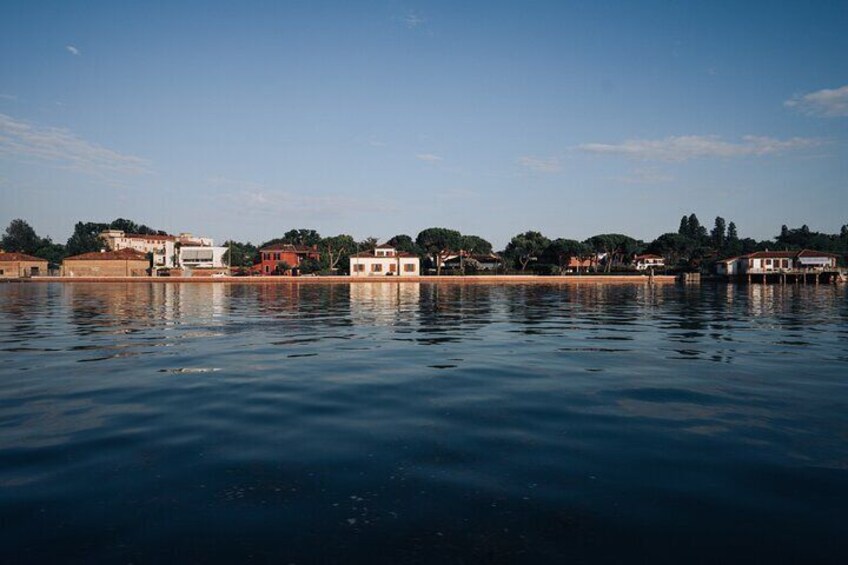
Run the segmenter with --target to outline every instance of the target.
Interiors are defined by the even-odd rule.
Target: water
[[[477,563],[616,561],[685,562],[842,562],[848,548],[848,302],[845,287],[584,285],[578,286],[464,286],[413,284],[297,285],[5,284],[0,291],[0,562],[70,562]]]

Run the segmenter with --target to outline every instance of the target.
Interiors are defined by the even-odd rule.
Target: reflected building
[[[417,317],[421,295],[421,284],[416,282],[409,282],[389,283],[382,282],[378,283],[353,283],[349,285],[350,300],[349,304],[351,321],[355,324],[372,325],[397,325],[411,322]]]

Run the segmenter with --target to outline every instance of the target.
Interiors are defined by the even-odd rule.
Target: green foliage
[[[461,246],[461,234],[457,231],[444,228],[432,227],[424,230],[419,233],[416,239],[416,243],[427,255],[431,257],[437,270],[437,274],[441,274],[441,268],[443,260],[450,254],[458,251]]]
[[[507,246],[505,252],[506,256],[517,262],[520,266],[522,272],[525,270],[529,262],[537,259],[550,244],[550,240],[539,232],[535,231],[528,231],[513,237]]]
[[[330,271],[341,270],[347,273],[349,255],[357,251],[357,244],[352,236],[345,234],[338,234],[340,235],[323,238],[318,246],[321,253],[321,261],[325,269]]]
[[[492,244],[488,241],[477,235],[461,235],[460,248],[467,253],[472,254],[486,255],[492,253]]]
[[[65,251],[68,256],[73,256],[85,253],[100,251],[104,246],[104,242],[98,235],[106,229],[109,229],[109,224],[89,222],[77,222],[74,228],[74,232],[68,240],[65,246]]]
[[[320,235],[316,230],[310,229],[293,229],[286,232],[282,239],[282,243],[301,245],[310,247],[314,245],[318,245],[322,239]]]
[[[18,252],[33,255],[42,246],[42,239],[38,236],[33,228],[25,221],[21,219],[14,219],[10,223],[5,232],[0,243],[0,248],[9,252]]]
[[[388,244],[393,246],[399,252],[404,252],[420,256],[425,254],[424,253],[410,236],[405,234],[399,234],[394,236],[387,241]]]
[[[629,236],[623,234],[613,233],[594,235],[586,240],[585,244],[592,248],[595,252],[606,254],[605,265],[605,271],[609,273],[614,265],[622,265],[627,257],[637,251],[641,246],[640,242]]]
[[[281,261],[276,264],[275,270],[275,274],[282,275],[287,274],[291,271],[292,267],[287,261]]]
[[[559,238],[550,242],[542,254],[542,261],[547,264],[555,265],[560,274],[566,269],[572,257],[579,259],[591,255],[591,251],[587,245],[578,241],[570,239]]]
[[[312,274],[320,272],[322,269],[322,265],[320,260],[312,258],[305,258],[299,263],[298,269],[301,274]]]
[[[109,223],[109,229],[113,229],[120,230],[126,233],[146,235],[166,235],[166,232],[160,230],[156,230],[143,224],[138,224],[131,220],[119,218]]]
[[[225,264],[229,263],[233,267],[250,267],[255,263],[258,257],[258,248],[249,242],[243,243],[230,240],[224,242],[223,246],[228,248],[224,255],[223,260]],[[232,257],[229,256],[232,252]]]

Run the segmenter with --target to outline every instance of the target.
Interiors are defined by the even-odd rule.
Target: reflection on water
[[[844,286],[452,285],[375,283],[299,284],[0,284],[0,548],[2,562],[101,561],[445,562],[682,561],[839,561],[846,549],[843,511],[848,505],[848,303]]]

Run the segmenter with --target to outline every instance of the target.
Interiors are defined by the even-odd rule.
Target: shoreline
[[[396,277],[307,276],[291,277],[281,276],[225,277],[216,278],[210,277],[37,277],[18,279],[8,279],[4,282],[43,283],[154,283],[227,284],[365,284],[369,283],[388,284],[416,283],[465,284],[537,284],[590,283],[595,284],[610,283],[625,284],[674,283],[678,279],[672,275],[656,275],[652,278],[646,275],[573,275],[551,276],[519,275],[483,275],[481,276],[418,276]]]

